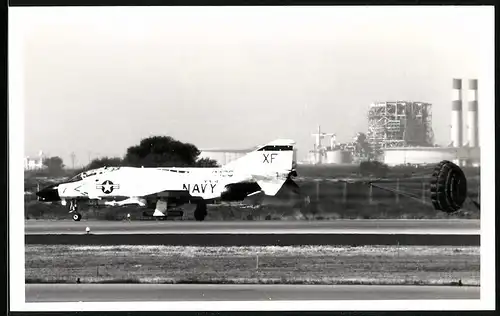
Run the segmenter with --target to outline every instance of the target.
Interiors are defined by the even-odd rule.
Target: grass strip
[[[75,283],[79,278],[81,283],[207,283],[230,284],[352,284],[409,285],[454,285],[479,286],[480,262],[479,247],[459,247],[379,246],[345,247],[323,246],[289,247],[188,247],[162,246],[114,246],[26,245],[25,251],[26,283]]]

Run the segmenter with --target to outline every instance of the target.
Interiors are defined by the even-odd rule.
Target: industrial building
[[[376,154],[380,154],[383,149],[387,148],[411,146],[432,146],[433,142],[432,119],[432,107],[431,103],[407,101],[388,101],[372,103],[369,107],[368,114],[368,130],[367,137],[372,149]]]
[[[451,119],[451,141],[448,147],[416,146],[406,141],[398,142],[399,146],[386,146],[383,150],[383,162],[389,165],[437,163],[443,160],[450,160],[462,166],[480,166],[480,153],[478,123],[478,104],[477,91],[478,83],[477,79],[473,79],[469,80],[469,104],[467,116],[467,134],[468,138],[466,142],[463,141],[464,131],[462,104],[462,79],[453,79],[452,84]],[[377,141],[374,141],[374,146],[377,146]],[[427,139],[430,139],[430,135]]]

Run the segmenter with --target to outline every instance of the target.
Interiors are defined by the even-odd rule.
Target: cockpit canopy
[[[94,169],[86,171],[80,173],[68,180],[68,182],[74,182],[82,180],[90,176],[92,176],[100,174],[107,172],[113,171],[119,169],[119,167],[102,167],[100,168]]]

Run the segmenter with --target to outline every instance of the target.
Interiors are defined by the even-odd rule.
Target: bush
[[[378,161],[364,161],[360,163],[359,167],[359,171],[362,176],[367,176],[384,177],[388,175],[389,169],[388,165],[385,164]]]

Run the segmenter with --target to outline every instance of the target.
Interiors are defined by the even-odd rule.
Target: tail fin
[[[295,141],[288,139],[278,139],[259,147],[255,150],[240,158],[225,165],[224,168],[231,168],[235,170],[239,169],[250,175],[259,185],[266,195],[275,195],[280,189],[286,180],[289,174],[293,171],[295,162],[295,151],[294,149]]]

